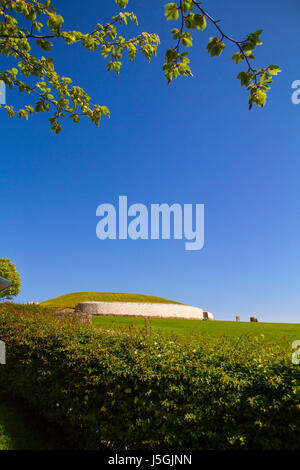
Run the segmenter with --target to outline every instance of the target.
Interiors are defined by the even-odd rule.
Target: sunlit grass
[[[257,323],[222,321],[207,321],[179,319],[155,318],[147,319],[140,317],[110,316],[93,316],[93,326],[113,329],[119,326],[134,325],[142,328],[146,325],[154,331],[160,331],[167,334],[175,334],[187,337],[194,334],[208,335],[214,338],[225,336],[229,338],[235,338],[244,335],[256,336],[268,342],[272,342],[283,345],[290,343],[295,340],[300,339],[300,324],[276,323]]]
[[[78,303],[86,301],[120,302],[130,302],[153,303],[165,303],[180,304],[177,302],[163,298],[149,295],[122,293],[88,292],[80,292],[78,293],[72,293],[44,301],[40,305],[47,307],[57,307],[62,308],[71,307],[75,307]]]

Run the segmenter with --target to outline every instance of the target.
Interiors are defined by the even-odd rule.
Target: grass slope
[[[270,323],[231,322],[229,321],[206,321],[179,319],[174,319],[154,318],[145,320],[145,318],[133,317],[99,316],[93,316],[93,325],[97,327],[115,329],[121,326],[125,326],[134,325],[143,328],[146,324],[151,327],[152,332],[160,330],[161,332],[169,335],[173,333],[182,336],[187,337],[193,334],[201,334],[208,335],[215,338],[222,336],[230,338],[235,338],[244,335],[255,336],[266,342],[280,344],[289,347],[291,342],[300,338],[300,324]]]
[[[78,293],[72,293],[44,301],[40,305],[47,307],[75,307],[79,302],[90,301],[118,302],[133,302],[156,303],[165,303],[180,304],[177,302],[154,296],[137,294],[121,293],[90,292],[80,292]]]

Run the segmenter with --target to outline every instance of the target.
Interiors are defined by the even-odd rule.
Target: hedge
[[[223,338],[214,341],[205,335],[185,340],[150,334],[139,330],[104,331],[70,320],[59,321],[49,312],[41,308],[1,304],[0,309],[0,339],[6,342],[7,364],[0,366],[0,386],[2,391],[20,398],[47,420],[61,428],[74,449],[110,449],[151,450],[272,449],[300,449],[300,367],[292,364],[290,351],[275,345],[268,345],[261,339],[242,337],[234,341]]]

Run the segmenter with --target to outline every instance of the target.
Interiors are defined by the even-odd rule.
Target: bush
[[[299,389],[300,367],[291,364],[290,353],[281,347],[267,345],[261,340],[244,337],[235,342],[221,338],[216,341],[204,336],[189,340],[169,339],[137,330],[114,332],[103,331],[69,320],[59,321],[40,307],[34,308],[4,304],[0,308],[0,339],[7,343],[7,364],[0,366],[0,386],[6,392],[20,397],[49,421],[61,426],[73,447],[83,449],[165,449],[204,450],[209,449],[298,449],[300,445],[300,393]]]

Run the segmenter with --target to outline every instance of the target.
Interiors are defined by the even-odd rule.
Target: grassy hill
[[[92,292],[80,292],[78,293],[72,293],[68,294],[44,301],[40,305],[47,307],[60,307],[58,308],[75,307],[79,302],[90,301],[118,302],[133,302],[156,303],[165,303],[180,304],[177,302],[154,296],[138,294],[120,293]]]

